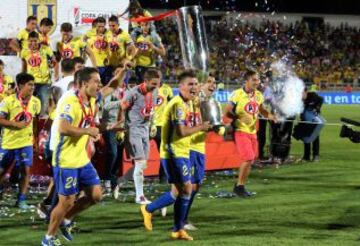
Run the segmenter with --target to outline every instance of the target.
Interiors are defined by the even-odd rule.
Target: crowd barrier
[[[206,170],[218,170],[229,169],[238,167],[240,163],[235,144],[233,141],[225,141],[223,137],[211,132],[208,135],[206,141]],[[154,176],[158,175],[160,164],[160,158],[155,141],[151,140],[150,145],[150,156],[148,162],[148,167],[145,171],[145,176]],[[92,161],[98,171],[101,177],[104,173],[107,155],[105,143],[101,140],[97,145],[97,151]],[[37,175],[50,175],[50,166],[42,159],[35,155],[34,158],[34,164],[32,168],[32,174]],[[132,165],[131,160],[127,158],[124,151],[122,163],[118,163],[120,164],[119,176],[126,172]]]
[[[337,105],[346,104],[360,104],[360,92],[344,93],[346,92],[318,92],[318,94],[324,98],[324,103],[327,104],[339,104]],[[221,103],[225,103],[229,101],[228,100],[231,94],[231,91],[225,90],[223,91],[217,91],[214,96],[215,96],[215,99]],[[178,94],[178,89],[173,89],[174,95]]]
[[[239,158],[234,141],[226,141],[220,136],[214,133],[209,133],[206,140],[206,170],[219,170],[239,167]],[[330,92],[318,92],[323,97],[326,104],[360,104],[360,92],[352,93]],[[151,141],[150,156],[148,162],[148,167],[145,172],[145,175],[149,176],[153,176],[158,174],[160,159],[155,141]],[[103,174],[106,163],[106,147],[104,142],[100,141],[97,145],[97,152],[92,161],[101,175]],[[32,173],[38,175],[46,175],[50,174],[50,168],[42,159],[35,155],[34,158],[34,165],[32,169]],[[131,160],[126,157],[125,152],[122,163],[118,164],[120,165],[119,175],[121,175],[129,169],[132,165]],[[231,93],[228,91],[220,91],[215,94],[215,98],[222,103],[226,103]],[[178,94],[178,90],[174,88],[174,94]]]

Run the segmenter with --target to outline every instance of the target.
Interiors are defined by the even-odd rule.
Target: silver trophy
[[[209,52],[202,10],[200,6],[189,6],[178,9],[177,14],[177,24],[179,32],[180,42],[182,53],[184,69],[195,69],[198,73],[198,78],[200,83],[205,82],[208,77],[209,63]],[[213,98],[208,98],[202,93],[200,93],[200,105],[202,120],[203,122],[207,121],[214,126],[218,126],[222,125],[221,120],[222,115],[221,112],[221,108],[218,102]]]
[[[211,98],[204,99],[200,101],[200,108],[202,120],[204,122],[208,121],[213,127],[217,127],[222,125],[222,115],[221,108],[219,104],[214,98],[210,97]]]
[[[193,69],[197,70],[199,77],[199,82],[204,82],[208,76],[209,62],[209,54],[204,22],[201,6],[188,6],[178,9],[177,14],[177,23],[179,34],[183,60],[183,64],[186,69]]]

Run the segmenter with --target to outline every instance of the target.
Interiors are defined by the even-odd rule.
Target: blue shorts
[[[96,186],[100,184],[100,180],[98,175],[95,169],[92,164],[93,163],[89,163],[85,166],[80,168],[75,168],[73,169],[69,168],[53,167],[53,172],[54,182],[57,190],[59,194],[66,196],[74,195],[80,192],[80,187]]]
[[[194,151],[190,150],[190,156],[191,172],[192,176],[191,178],[191,182],[194,184],[201,184],[204,178],[205,174],[205,155],[201,153]]]
[[[169,159],[161,159],[161,164],[167,177],[168,183],[173,184],[182,184],[187,182],[191,180],[191,167],[190,162],[188,158],[173,158]]]
[[[4,169],[8,166],[11,165],[14,159],[16,160],[16,165],[17,167],[24,166],[31,167],[33,162],[33,146],[27,146],[22,148],[16,149],[4,149],[0,148],[0,167]]]

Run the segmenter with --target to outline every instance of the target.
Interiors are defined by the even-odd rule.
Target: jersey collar
[[[146,95],[148,93],[145,82],[141,83],[143,84],[140,84],[138,88],[141,94]]]

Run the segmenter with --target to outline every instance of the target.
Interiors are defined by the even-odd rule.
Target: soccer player
[[[258,155],[258,144],[256,132],[256,124],[259,113],[266,118],[276,121],[276,117],[267,111],[263,106],[264,98],[260,91],[256,89],[259,85],[260,81],[258,73],[249,69],[244,76],[245,80],[245,84],[243,88],[234,91],[231,96],[228,104],[225,110],[224,116],[231,119],[235,129],[235,141],[241,160],[238,179],[233,191],[238,197],[250,197],[256,194],[245,189],[246,180],[251,171],[251,167]]]
[[[173,97],[173,93],[172,88],[168,85],[160,81],[157,100],[156,102],[154,114],[153,119],[151,123],[150,135],[156,142],[158,150],[160,151],[161,135],[161,129],[164,122],[164,111],[166,106]],[[160,166],[159,175],[160,181],[166,180],[166,178],[165,174],[161,165]]]
[[[68,23],[62,23],[61,28],[60,26],[61,36],[62,37],[61,41],[57,42],[56,46],[55,53],[58,59],[58,60],[65,59],[72,59],[76,57],[83,57],[83,52],[85,52],[88,57],[89,57],[91,61],[93,66],[96,67],[96,60],[94,55],[92,51],[82,39],[78,37],[74,37],[73,34],[73,29],[72,24]]]
[[[193,71],[184,71],[179,76],[179,95],[174,97],[165,108],[164,117],[164,123],[162,128],[160,153],[161,161],[168,179],[168,181],[171,185],[171,191],[165,193],[150,204],[141,206],[141,210],[144,220],[144,225],[147,230],[152,230],[152,213],[157,210],[172,204],[174,204],[174,227],[171,236],[173,239],[194,240],[184,229],[185,219],[189,204],[192,192],[191,175],[191,167],[189,159],[190,153],[190,147],[191,135],[200,131],[208,131],[212,126],[207,122],[194,126],[192,120],[192,101],[196,96],[198,89],[198,83],[196,75]]]
[[[105,125],[105,129],[106,129],[103,133],[104,139],[107,146],[107,157],[104,180],[105,180],[104,184],[107,193],[111,193],[113,189],[117,184],[117,175],[119,172],[119,166],[122,161],[124,146],[124,120],[121,113],[121,102],[125,94],[126,87],[122,86],[117,88],[112,94],[104,98],[104,105],[103,107],[101,123]],[[117,129],[118,122],[122,122],[121,127],[123,129]],[[114,191],[114,197],[115,195],[115,189]]]
[[[63,78],[52,85],[60,88],[61,92],[61,95],[65,93],[69,88],[70,84],[74,81],[75,68],[75,64],[73,60],[74,59],[68,59],[68,58],[62,60],[60,66],[61,64],[61,70]]]
[[[119,27],[119,22],[118,17],[112,15],[109,19],[109,31],[106,35],[109,43],[109,64],[112,71],[117,67],[122,64],[124,59],[131,61],[134,57],[136,52],[136,48],[128,32],[127,32]]]
[[[29,34],[32,32],[36,32],[37,22],[37,17],[35,16],[28,16],[26,22],[26,28],[21,30],[18,34],[16,38],[16,39],[11,40],[10,44],[9,45],[14,51],[19,53],[22,49],[28,49],[28,44]]]
[[[163,57],[166,55],[166,51],[161,41],[161,39],[158,35],[154,36],[150,35],[150,22],[141,22],[141,34],[137,38],[135,42],[136,46],[138,49],[137,54],[135,59],[136,63],[135,71],[137,78],[137,83],[141,83],[143,80],[143,76],[146,70],[152,67],[155,67],[155,56],[159,55]]]
[[[38,96],[41,102],[42,106],[40,117],[45,116],[48,103],[48,92],[51,82],[50,71],[50,67],[55,66],[55,75],[56,81],[58,77],[57,70],[57,63],[54,54],[49,46],[39,46],[39,35],[36,31],[29,33],[28,45],[28,49],[23,49],[20,54],[21,59],[22,57],[23,69],[23,73],[25,71],[35,77],[35,95]]]
[[[21,180],[17,202],[17,206],[22,209],[28,209],[29,207],[26,202],[26,195],[28,187],[30,175],[30,170],[33,160],[33,137],[36,132],[37,116],[40,112],[41,105],[39,99],[32,95],[35,87],[34,78],[32,75],[25,73],[21,73],[16,76],[16,81],[18,88],[18,92],[7,97],[1,102],[0,111],[0,126],[3,126],[0,153],[0,176],[11,162],[14,158],[16,160],[16,164],[21,170]]]
[[[198,230],[193,224],[188,221],[188,216],[190,209],[195,197],[199,190],[205,176],[205,148],[206,132],[202,131],[191,135],[190,148],[190,156],[191,172],[192,176],[191,179],[192,187],[192,191],[190,200],[187,212],[185,218],[185,224],[184,228],[187,230]],[[201,124],[202,120],[201,118],[200,103],[201,98],[211,98],[216,89],[215,77],[209,76],[205,84],[200,85],[200,90],[197,97],[193,101],[193,110],[192,121],[195,126]]]
[[[51,42],[49,35],[50,32],[54,24],[52,20],[48,18],[43,18],[40,22],[39,34],[39,38],[40,42],[41,45],[50,46]]]
[[[122,103],[122,109],[125,113],[125,127],[127,131],[127,142],[129,153],[134,163],[134,170],[133,177],[135,186],[136,194],[135,202],[139,204],[147,204],[149,202],[144,195],[143,187],[144,177],[143,173],[147,166],[147,162],[149,155],[150,144],[149,143],[149,127],[154,108],[156,104],[158,90],[157,87],[160,81],[160,72],[155,69],[149,69],[144,76],[144,82],[137,86],[133,87],[130,91],[126,93],[125,97]]]
[[[94,123],[95,115],[95,102],[97,97],[103,97],[110,94],[118,87],[119,81],[123,81],[126,70],[126,67],[115,71],[115,75],[108,85],[104,87],[98,92],[100,81],[100,77],[96,68],[92,68],[86,67],[76,73],[78,89],[67,92],[59,101],[56,110],[55,119],[52,128],[55,128],[55,150],[52,161],[53,166],[54,182],[58,193],[59,201],[57,205],[51,213],[51,218],[47,233],[42,242],[42,246],[55,245],[62,245],[55,235],[61,223],[61,230],[65,239],[71,241],[72,239],[71,231],[73,226],[72,220],[76,215],[98,202],[102,199],[102,194],[99,177],[90,160],[89,146],[91,142],[99,140],[99,129],[95,127]],[[75,202],[80,186],[86,195]]]
[[[4,63],[1,59],[0,62],[0,103],[3,99],[3,98],[13,93],[14,91],[14,82],[11,76],[5,74],[4,71],[5,64]]]
[[[92,51],[95,57],[96,65],[99,71],[101,79],[102,84],[105,85],[108,83],[112,76],[112,71],[110,67],[109,66],[109,44],[106,35],[106,20],[102,17],[98,17],[96,20],[96,35],[89,38],[88,37],[87,43],[89,47]]]

